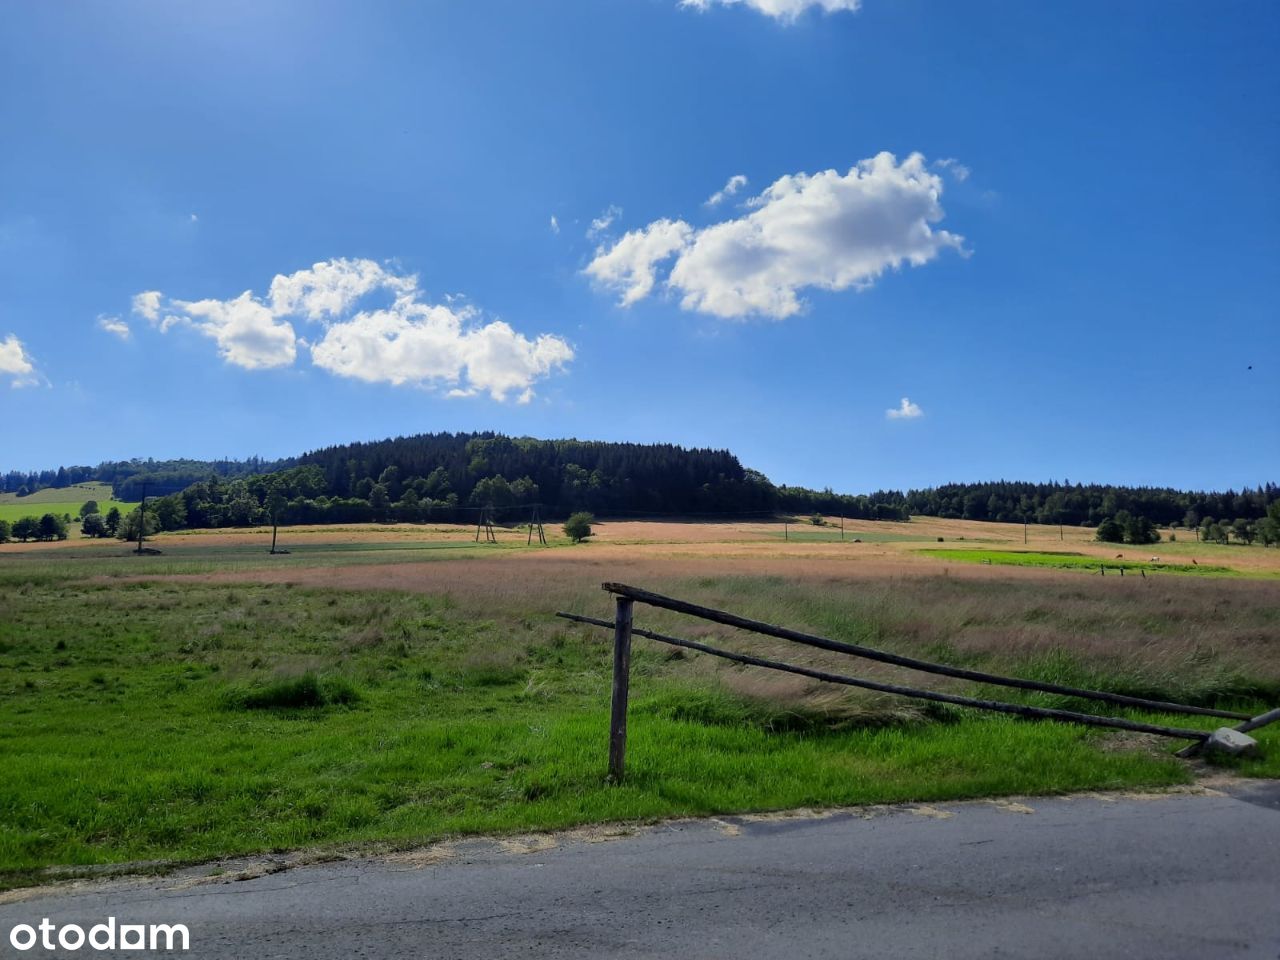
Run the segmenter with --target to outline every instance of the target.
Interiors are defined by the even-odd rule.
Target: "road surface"
[[[205,958],[556,958],[649,957],[708,958],[988,958],[1280,958],[1280,781],[1232,784],[1217,791],[1149,797],[1099,796],[874,808],[823,815],[683,821],[629,831],[600,829],[503,841],[466,841],[403,855],[320,864],[266,874],[270,861],[233,865],[219,878],[208,870],[157,880],[85,884],[0,903],[0,956],[144,956],[144,952],[14,950],[8,936],[17,923],[91,926],[113,915],[119,923],[184,923],[190,928],[190,956]]]

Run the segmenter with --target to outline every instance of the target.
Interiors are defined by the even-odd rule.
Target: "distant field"
[[[11,493],[0,494],[0,520],[14,521],[29,516],[38,517],[46,513],[53,513],[59,516],[70,514],[75,521],[82,505],[89,500],[97,500],[104,516],[113,506],[125,514],[136,508],[137,504],[111,500],[112,489],[109,483],[87,483],[60,488],[46,488],[23,498]]]
[[[938,559],[972,563],[986,563],[1008,566],[1019,566],[1100,572],[1104,568],[1109,571],[1154,572],[1204,576],[1221,575],[1241,575],[1228,567],[1205,564],[1190,564],[1159,561],[1139,561],[1091,556],[1078,553],[1054,552],[940,549],[920,550]]]

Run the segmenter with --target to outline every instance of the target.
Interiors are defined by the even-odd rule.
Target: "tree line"
[[[1280,488],[1271,483],[1243,491],[1199,492],[1160,488],[1000,481],[852,495],[773,483],[726,450],[647,444],[517,438],[488,433],[436,433],[327,447],[282,461],[129,460],[29,474],[10,471],[3,482],[69,484],[90,479],[111,482],[117,499],[139,500],[144,486],[153,498],[146,523],[160,530],[201,527],[359,522],[475,522],[486,514],[496,521],[531,519],[535,508],[546,521],[585,511],[604,518],[773,514],[840,515],[853,519],[906,520],[913,514],[959,519],[1098,526],[1109,520],[1119,524],[1122,537],[1149,537],[1147,527],[1181,525],[1213,536],[1212,523],[1231,537],[1240,521],[1261,540],[1269,507],[1280,499]]]
[[[908,492],[904,499],[909,513],[955,519],[986,520],[1096,527],[1109,517],[1113,519],[1122,512],[1147,519],[1156,526],[1198,528],[1205,517],[1226,517],[1256,522],[1266,516],[1270,505],[1280,499],[1280,487],[1273,483],[1239,491],[1211,492],[1181,491],[1169,488],[1133,487],[1092,484],[1003,482],[952,484]]]

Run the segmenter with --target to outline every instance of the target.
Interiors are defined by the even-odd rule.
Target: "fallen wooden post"
[[[1275,722],[1280,721],[1280,707],[1249,719],[1233,728],[1236,733],[1247,733]],[[1196,755],[1203,746],[1203,742],[1191,744],[1176,753],[1179,758],[1186,758]]]
[[[675,646],[693,650],[747,665],[763,667],[823,681],[919,699],[1010,714],[1029,719],[1047,720],[1121,729],[1201,742],[1210,735],[1205,731],[1171,727],[1047,708],[1024,706],[923,690],[847,676],[723,650],[704,644],[632,627],[629,609],[627,615],[628,660],[630,634],[634,634]],[[556,613],[561,618],[607,628],[615,626],[615,678],[614,723],[617,724],[618,658],[617,623],[565,613]],[[622,742],[625,750],[625,688],[623,695]],[[614,762],[611,737],[611,777]]]
[[[1097,700],[1117,705],[1162,712],[1212,716],[1240,720],[1250,719],[1248,714],[1190,705],[1159,701],[1044,682],[1006,677],[924,661],[859,645],[841,642],[742,617],[732,614],[617,583],[604,583],[602,589],[617,596],[630,598],[638,602],[734,627],[818,648],[934,674],[977,682],[1080,698]]]

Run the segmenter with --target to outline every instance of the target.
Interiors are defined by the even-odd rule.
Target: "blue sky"
[[[35,468],[129,457],[275,457],[338,442],[442,429],[725,446],[776,481],[853,491],[1006,477],[1224,488],[1280,479],[1280,124],[1280,6],[1266,2],[1025,3],[904,0],[529,0],[7,4],[0,20],[0,468]]]

